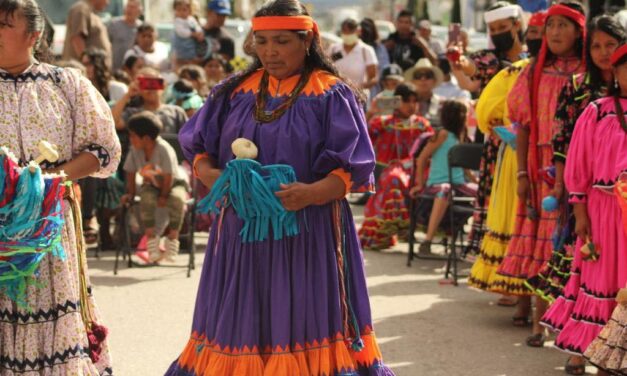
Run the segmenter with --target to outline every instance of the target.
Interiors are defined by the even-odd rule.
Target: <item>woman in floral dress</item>
[[[33,53],[41,42],[44,22],[40,8],[34,0],[5,0],[0,3],[0,130],[0,145],[9,148],[22,164],[40,155],[37,146],[42,137],[58,147],[59,159],[55,164],[45,163],[41,166],[52,172],[65,171],[68,179],[73,180],[86,176],[105,177],[114,172],[119,162],[120,146],[115,133],[112,117],[107,103],[92,85],[78,70],[58,68],[38,61]],[[111,375],[112,371],[106,340],[94,346],[94,333],[87,333],[97,325],[101,325],[92,295],[86,268],[79,210],[71,190],[68,186],[64,203],[62,243],[65,259],[47,254],[42,260],[34,277],[36,283],[27,287],[22,304],[17,304],[4,290],[0,292],[0,374],[8,376],[63,375]]]

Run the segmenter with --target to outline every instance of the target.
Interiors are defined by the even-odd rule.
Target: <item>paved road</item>
[[[523,345],[528,329],[514,328],[509,323],[514,309],[494,306],[495,296],[460,286],[440,285],[442,261],[417,261],[410,269],[405,266],[405,243],[385,253],[364,252],[374,320],[384,358],[398,376],[439,375],[500,376],[542,376],[563,375],[564,355],[553,349],[533,349]],[[99,307],[111,331],[110,341],[116,374],[122,376],[157,376],[162,374],[183,348],[189,334],[199,275],[199,268],[187,279],[184,268],[123,268],[117,277],[112,274],[113,257],[108,253],[101,259],[90,258],[90,273]],[[180,255],[177,261],[182,267],[185,263],[186,255]],[[203,241],[206,245],[206,235],[199,238],[199,250]],[[198,253],[197,265],[201,265],[203,253]],[[359,207],[355,211],[357,221],[361,211]]]

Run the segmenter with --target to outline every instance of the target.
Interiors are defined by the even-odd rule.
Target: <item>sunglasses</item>
[[[434,79],[435,77],[435,75],[431,72],[418,72],[414,74],[413,77],[415,80],[430,79]]]

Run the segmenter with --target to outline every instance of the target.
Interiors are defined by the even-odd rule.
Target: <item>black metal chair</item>
[[[415,242],[415,232],[418,220],[416,213],[417,204],[422,200],[434,201],[435,197],[431,195],[422,194],[415,198],[409,198],[409,209],[410,217],[407,266],[411,266],[411,261],[415,258],[420,259],[447,260],[445,279],[450,273],[451,265],[453,266],[454,284],[457,285],[457,255],[456,250],[459,242],[463,243],[463,225],[473,213],[472,201],[475,197],[456,197],[452,188],[448,197],[450,203],[443,221],[440,226],[448,233],[439,244],[443,245],[448,255],[441,256],[437,255],[423,255],[414,252]],[[449,178],[452,178],[452,168],[457,167],[472,170],[478,170],[481,158],[482,145],[476,144],[459,144],[450,149],[448,156],[449,168]],[[414,167],[412,173],[410,186],[414,185],[416,162],[418,155],[414,155]],[[420,149],[414,154],[419,154]]]
[[[450,273],[453,277],[453,284],[457,286],[458,273],[457,264],[459,257],[457,253],[458,243],[458,235],[460,239],[459,245],[463,247],[464,241],[464,233],[463,224],[458,226],[459,221],[456,221],[456,217],[460,217],[466,220],[473,215],[474,209],[473,205],[474,197],[468,197],[456,196],[453,188],[449,193],[449,221],[451,228],[451,233],[452,239],[450,243],[451,248],[448,255],[445,275],[445,279],[449,278]],[[452,188],[452,168],[461,168],[467,170],[478,171],[480,167],[483,148],[483,144],[470,143],[465,144],[459,144],[450,149],[448,155],[449,177],[449,182]],[[453,270],[451,274],[451,263]]]
[[[129,268],[134,267],[141,267],[154,266],[149,264],[139,264],[133,261],[131,257],[135,246],[138,242],[144,232],[138,229],[142,224],[133,222],[139,220],[138,209],[139,199],[136,195],[132,203],[128,204],[123,207],[123,211],[118,222],[121,244],[117,247],[114,269],[114,276],[118,273],[120,254],[124,260],[126,260]],[[190,197],[186,202],[186,209],[183,226],[179,235],[179,240],[181,243],[181,250],[189,253],[188,263],[185,267],[187,268],[187,277],[191,277],[191,271],[195,269],[195,246],[194,241],[196,198],[196,180],[192,177],[190,183]],[[176,134],[161,134],[161,137],[167,141],[175,149],[178,161],[185,160]],[[158,266],[171,267],[180,267],[177,265],[164,265],[162,264]]]

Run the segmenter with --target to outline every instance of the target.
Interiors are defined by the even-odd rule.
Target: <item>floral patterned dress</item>
[[[409,215],[406,201],[409,185],[412,166],[411,148],[422,134],[433,131],[429,121],[421,116],[415,115],[404,121],[393,115],[383,115],[372,120],[369,125],[369,134],[374,147],[377,164],[377,168],[384,168],[377,180],[376,194],[370,196],[364,211],[364,221],[358,233],[363,249],[383,249],[395,246],[398,236],[404,236],[409,224]]]
[[[484,144],[484,148],[481,161],[479,183],[475,204],[475,211],[473,215],[472,229],[468,239],[469,243],[468,250],[473,253],[479,253],[482,240],[486,231],[486,219],[494,178],[495,167],[500,147],[500,139],[488,136]],[[482,50],[469,55],[476,67],[476,72],[472,78],[480,81],[480,91],[482,92],[493,77],[502,69],[510,65],[510,62],[499,57],[494,50]]]
[[[571,266],[573,266],[572,274],[578,276],[580,272],[578,266],[572,265],[574,244],[576,239],[574,228],[575,221],[571,206],[564,202],[566,209],[559,218],[557,232],[554,237],[554,250],[551,258],[547,264],[536,277],[529,279],[525,284],[539,296],[550,302],[555,301],[562,293],[564,287],[571,275]],[[564,87],[558,99],[559,105],[555,115],[557,128],[553,139],[554,161],[560,161],[565,164],[569,145],[575,128],[575,123],[585,108],[590,102],[605,96],[607,87],[592,84],[590,76],[586,73],[573,76],[571,81]]]
[[[65,201],[62,243],[66,256],[64,260],[47,254],[40,263],[35,285],[29,286],[26,293],[26,307],[17,306],[4,292],[0,291],[0,374],[4,376],[79,375],[112,375],[112,369],[106,340],[98,359],[91,360],[86,329],[81,313],[82,307],[88,307],[100,324],[86,270],[85,256],[79,254],[81,234],[75,232],[76,225],[70,203]],[[86,78],[82,77],[77,69],[64,69],[36,62],[22,74],[15,76],[0,70],[0,145],[9,148],[22,162],[31,160],[38,156],[37,144],[42,138],[58,146],[59,160],[54,166],[68,161],[80,153],[89,152],[99,160],[101,169],[92,176],[104,178],[112,174],[119,164],[120,148],[109,107],[104,99]],[[81,300],[80,274],[85,275],[89,296],[86,302]],[[41,167],[53,167],[48,163],[43,163]]]

